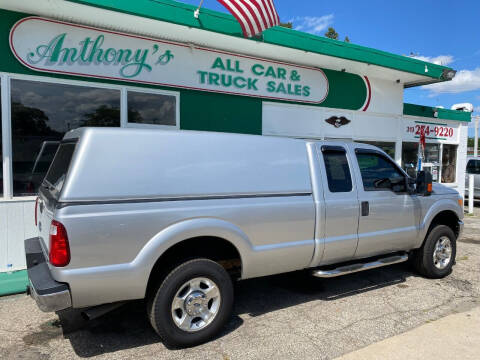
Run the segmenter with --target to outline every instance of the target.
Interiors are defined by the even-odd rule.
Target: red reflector
[[[433,189],[433,187],[432,183],[428,183],[427,186],[427,191],[431,193]]]
[[[38,220],[37,210],[38,212],[37,206],[38,208],[39,197],[37,197],[35,203],[35,225],[36,227],[38,223],[37,218]]]
[[[53,219],[50,228],[50,239],[49,260],[51,264],[57,267],[63,267],[69,264],[70,260],[70,252],[68,238],[66,230],[64,226],[59,222]]]

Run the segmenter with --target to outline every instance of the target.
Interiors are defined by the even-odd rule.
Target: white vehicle
[[[466,174],[465,187],[465,194],[467,199],[469,195],[469,181],[470,175],[474,175],[474,198],[480,199],[480,157],[474,158],[476,157],[468,157],[467,160]]]

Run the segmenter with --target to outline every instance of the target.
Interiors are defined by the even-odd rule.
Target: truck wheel
[[[414,252],[412,261],[415,269],[422,275],[429,278],[442,278],[451,273],[452,267],[455,261],[456,251],[456,236],[450,227],[443,225],[436,225],[430,232],[421,248]]]
[[[200,344],[209,340],[219,332],[228,320],[231,314],[233,306],[233,286],[231,278],[224,268],[214,261],[202,258],[188,261],[174,268],[165,278],[147,301],[147,311],[152,326],[168,347],[187,347]]]

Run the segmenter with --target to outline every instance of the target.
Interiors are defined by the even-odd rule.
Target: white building
[[[65,131],[82,126],[110,126],[219,131],[319,139],[342,139],[372,143],[382,148],[413,176],[415,171],[419,133],[423,126],[427,135],[426,164],[435,179],[464,193],[467,132],[470,113],[405,104],[403,98],[404,88],[451,80],[456,72],[450,68],[376,50],[279,27],[266,30],[260,39],[243,39],[240,26],[232,16],[203,9],[198,20],[193,15],[194,7],[180,3],[118,0],[2,0],[0,7],[1,144],[2,178],[0,189],[0,294],[24,289],[26,278],[23,239],[34,236],[34,203],[38,186]]]

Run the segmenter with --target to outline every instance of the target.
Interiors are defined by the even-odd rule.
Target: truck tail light
[[[49,260],[52,265],[58,267],[63,267],[69,264],[70,260],[70,251],[67,233],[65,227],[59,222],[53,219],[50,228],[50,239]]]
[[[37,226],[38,222],[38,207],[39,197],[37,197],[35,203],[35,226]]]

